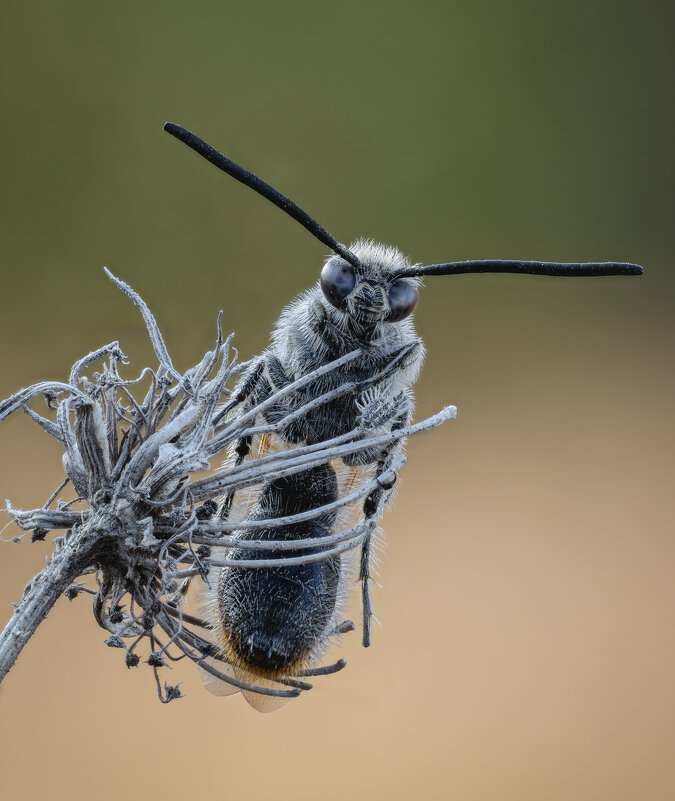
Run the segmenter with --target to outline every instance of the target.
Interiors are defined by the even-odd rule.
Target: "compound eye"
[[[387,318],[388,322],[397,322],[402,320],[411,314],[417,304],[418,296],[418,291],[416,286],[410,282],[401,280],[393,283],[389,290],[389,298],[390,312]]]
[[[346,299],[353,289],[356,283],[356,277],[353,267],[349,264],[341,260],[334,259],[330,259],[323,268],[321,273],[320,282],[322,290],[327,300],[335,307],[340,308],[343,306]]]

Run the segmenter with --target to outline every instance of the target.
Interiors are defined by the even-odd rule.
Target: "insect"
[[[333,252],[324,263],[318,282],[283,310],[273,330],[270,347],[253,363],[219,416],[248,413],[265,403],[260,421],[277,426],[274,436],[246,436],[237,443],[232,455],[234,466],[288,448],[312,446],[347,438],[357,430],[388,432],[406,431],[413,416],[413,387],[424,360],[424,347],[411,322],[422,277],[486,272],[578,277],[642,274],[642,267],[629,263],[558,263],[530,261],[478,260],[413,266],[399,250],[360,238],[347,249],[296,204],[256,176],[228,159],[194,134],[171,122],[164,129],[221,169],[286,212]],[[262,681],[311,669],[337,627],[348,566],[339,556],[308,564],[269,568],[227,567],[220,569],[210,601],[212,626],[221,651],[235,668]],[[362,500],[359,516],[372,530],[391,496],[402,459],[403,439],[394,440],[348,452],[330,462],[268,483],[240,509],[232,494],[224,497],[218,513],[222,520],[237,514],[245,526],[237,537],[310,542],[347,524],[331,508],[354,488],[374,484]],[[372,608],[370,596],[372,537],[370,532],[362,541],[358,570],[362,596],[363,646],[370,645]],[[356,352],[356,357],[275,400],[283,388]],[[297,515],[304,520],[272,529],[255,526],[255,521]],[[233,549],[231,559],[246,552]]]

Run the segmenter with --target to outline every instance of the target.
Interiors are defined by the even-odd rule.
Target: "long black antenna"
[[[356,256],[333,237],[307,213],[291,200],[255,175],[226,157],[205,142],[195,134],[172,122],[166,122],[163,127],[167,132],[187,145],[214,165],[259,194],[281,209],[298,222],[322,243],[357,268],[361,265]]]
[[[596,262],[582,263],[576,262],[568,263],[510,260],[469,260],[416,267],[412,267],[398,271],[395,277],[412,277],[438,275],[451,275],[471,273],[508,273],[572,277],[632,275],[641,275],[644,269],[638,264],[619,262]]]

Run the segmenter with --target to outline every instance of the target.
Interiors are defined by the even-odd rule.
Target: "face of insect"
[[[417,281],[410,278],[396,278],[396,271],[410,266],[404,256],[394,248],[368,241],[360,240],[350,248],[360,261],[356,268],[340,256],[330,256],[321,272],[321,289],[327,301],[336,309],[346,316],[349,325],[357,332],[366,335],[384,322],[397,323],[411,315],[417,303]]]
[[[331,256],[326,262],[321,273],[320,284],[323,295],[330,307],[329,312],[333,322],[350,331],[354,336],[369,340],[381,333],[383,324],[400,322],[411,315],[417,303],[419,279],[410,278],[396,278],[396,272],[411,266],[402,253],[396,249],[367,240],[359,240],[349,248],[358,259],[359,265],[355,267],[339,255]]]

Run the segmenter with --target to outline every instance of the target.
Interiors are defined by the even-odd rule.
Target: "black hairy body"
[[[282,567],[252,569],[232,567],[222,569],[218,577],[217,597],[221,648],[234,665],[267,675],[273,675],[307,663],[317,642],[321,639],[335,612],[341,573],[341,557],[337,555],[320,561]],[[296,514],[316,509],[337,499],[337,479],[330,465],[326,464],[278,479],[263,487],[248,521]],[[245,529],[235,536],[245,540],[300,540],[326,536],[335,522],[336,512],[329,512],[311,520],[275,528]],[[312,548],[301,551],[247,551],[234,548],[228,556],[232,559],[253,559],[316,553]]]
[[[276,425],[275,436],[256,447],[252,435],[239,440],[232,455],[236,465],[274,448],[321,444],[335,438],[393,431],[409,425],[414,405],[412,389],[424,359],[424,347],[415,330],[411,315],[414,302],[397,318],[396,292],[405,287],[416,302],[418,279],[396,280],[396,272],[411,266],[405,256],[396,248],[361,239],[352,246],[361,266],[347,277],[355,286],[339,308],[326,296],[326,273],[331,280],[329,291],[334,300],[341,278],[352,269],[339,255],[326,261],[321,281],[295,299],[282,312],[271,335],[272,342],[241,379],[234,396],[235,414],[246,414],[291,383],[356,351],[356,357],[280,398],[256,417],[255,425]],[[271,568],[229,567],[220,570],[212,607],[223,653],[235,664],[269,677],[298,668],[306,660],[324,651],[328,637],[327,624],[335,611],[340,586],[350,571],[336,556],[312,563]],[[268,519],[316,509],[339,499],[334,467],[326,465],[280,479],[262,488],[248,519]],[[385,475],[404,448],[401,441],[382,447],[365,448],[344,456],[334,465],[341,473],[347,469],[346,483],[352,490],[373,474]],[[291,526],[241,530],[241,539],[311,539],[332,533],[338,516],[325,513],[311,521]],[[391,495],[395,479],[387,479],[363,500],[358,516],[365,523],[374,522]],[[367,587],[370,574],[370,534],[362,545],[358,576],[364,588],[364,646],[370,643],[371,605]],[[231,493],[224,497],[218,514],[222,521],[229,517],[234,498]],[[241,549],[233,559],[262,559],[262,550],[251,556]],[[284,551],[288,560],[301,553]],[[315,402],[327,394],[332,397],[320,403]]]

